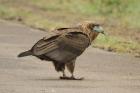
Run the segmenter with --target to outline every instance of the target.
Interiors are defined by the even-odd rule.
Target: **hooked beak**
[[[101,33],[105,35],[104,29],[100,26],[96,26],[92,29],[96,32]]]

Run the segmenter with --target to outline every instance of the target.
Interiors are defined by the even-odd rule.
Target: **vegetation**
[[[95,42],[94,47],[97,47],[110,51],[131,53],[140,55],[140,18],[139,20],[140,14],[140,5],[139,7],[140,0],[0,0],[0,18],[3,19],[15,21],[22,23],[35,28],[46,29],[51,29],[55,27],[59,27],[66,26],[72,24],[73,24],[87,20],[92,20],[96,22],[101,23],[104,27],[106,31],[109,35],[105,37],[101,35],[99,36]]]

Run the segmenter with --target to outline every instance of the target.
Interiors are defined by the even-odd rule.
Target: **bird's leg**
[[[66,79],[70,77],[67,77],[64,70],[66,69],[64,69],[62,70],[63,76],[60,77],[60,79]]]
[[[71,78],[70,76],[69,80],[82,80],[84,78],[75,78],[74,75],[75,62],[75,60],[72,60],[72,61],[66,64],[66,66],[68,70],[71,74]]]
[[[71,73],[71,77],[69,78],[74,79],[75,79],[75,77],[73,73]]]
[[[65,71],[63,69],[62,74],[63,72],[63,77],[66,77]]]
[[[66,76],[64,71],[65,69],[62,70],[63,76],[59,78],[61,79],[70,80],[82,80],[84,78],[75,78],[74,75],[75,61],[76,60],[72,60],[72,61],[67,63],[66,66],[68,70],[71,74],[71,77],[68,77]]]
[[[71,73],[71,77],[68,79],[73,80],[83,80],[84,78],[83,77],[79,78],[75,78],[74,74],[72,73],[74,72],[69,72]]]

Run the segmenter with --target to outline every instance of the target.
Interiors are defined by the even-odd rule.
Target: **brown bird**
[[[49,37],[45,37],[37,42],[30,50],[23,52],[18,55],[18,57],[22,57],[31,55],[36,57],[42,60],[51,61],[52,61],[53,64],[55,68],[55,70],[59,72],[60,70],[63,74],[63,76],[59,78],[62,79],[79,80],[83,79],[81,78],[75,78],[73,74],[74,72],[76,58],[81,55],[88,46],[91,45],[92,41],[97,37],[99,33],[103,33],[104,35],[104,32],[102,28],[99,24],[97,24],[90,22],[85,22],[75,27],[63,28],[59,28],[54,30],[55,34],[53,36]],[[70,72],[72,76],[71,77],[67,77],[64,71],[66,66],[69,72]]]

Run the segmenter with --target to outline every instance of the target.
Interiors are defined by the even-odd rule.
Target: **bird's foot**
[[[70,80],[83,80],[85,78],[81,77],[81,78],[70,77]]]
[[[60,79],[69,79],[71,77],[64,76],[60,76]]]
[[[64,76],[66,77],[60,77],[60,79],[67,80],[83,80],[85,78],[78,78],[72,77],[68,77]]]

